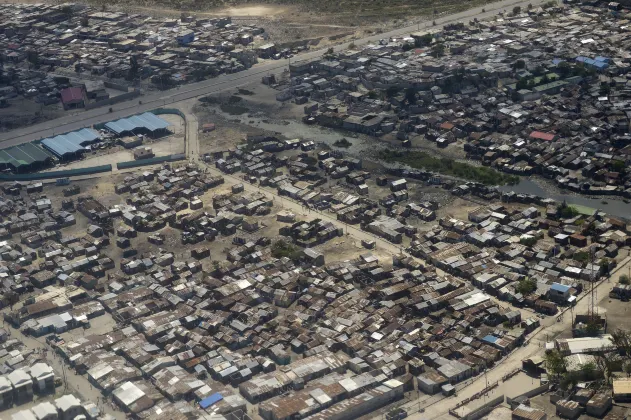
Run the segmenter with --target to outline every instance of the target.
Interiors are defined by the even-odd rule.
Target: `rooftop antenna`
[[[594,249],[593,244],[590,247],[590,277],[591,287],[590,298],[590,302],[588,310],[588,317],[591,322],[595,322],[597,315],[597,308],[595,302],[597,297],[596,294],[597,293],[594,287],[595,280],[594,263]]]

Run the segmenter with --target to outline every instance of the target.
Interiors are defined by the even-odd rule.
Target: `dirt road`
[[[224,173],[199,159],[199,155],[188,151],[199,150],[198,125],[197,119],[194,115],[190,106],[182,106],[178,108],[185,114],[187,127],[186,132],[186,142],[187,158],[193,163],[197,163],[208,170],[212,175],[224,177],[227,186],[238,184],[243,184],[246,192],[262,192],[276,201],[280,201],[282,207],[293,212],[302,219],[309,221],[315,219],[321,219],[332,223],[339,228],[343,228],[345,233],[352,236],[359,241],[364,240],[374,240],[379,248],[383,249],[394,255],[404,253],[403,247],[396,245],[368,232],[361,230],[354,226],[343,223],[337,220],[336,216],[330,213],[317,211],[306,207],[301,204],[290,199],[279,195],[273,189],[262,187],[256,184],[251,184],[238,177]]]

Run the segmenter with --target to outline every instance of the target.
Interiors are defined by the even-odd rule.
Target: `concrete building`
[[[72,394],[66,394],[59,398],[54,401],[56,407],[60,415],[58,420],[74,420],[78,416],[85,415],[85,411],[82,404],[80,400]]]
[[[7,379],[11,382],[14,392],[14,403],[20,404],[32,400],[33,396],[33,381],[31,377],[25,370],[21,369],[17,369],[7,375]]]

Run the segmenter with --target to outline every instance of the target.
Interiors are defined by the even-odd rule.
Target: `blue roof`
[[[607,62],[611,61],[611,58],[608,57],[598,56],[596,58],[595,56],[595,61]]]
[[[214,394],[209,396],[200,401],[199,404],[202,409],[205,409],[210,406],[218,402],[223,399],[223,397],[220,393],[216,393]]]
[[[550,288],[552,290],[553,290],[564,293],[568,291],[570,288],[569,286],[560,284],[558,283],[553,283]]]
[[[142,128],[152,132],[161,129],[166,129],[170,124],[166,121],[149,112],[146,112],[142,114],[106,123],[105,127],[109,130],[117,134],[120,134],[124,132],[130,132],[134,130]]]
[[[47,138],[41,141],[41,145],[52,152],[58,157],[62,157],[67,154],[73,154],[84,150],[84,146],[85,146],[94,142],[100,138],[97,132],[91,129],[85,128],[78,131],[68,133],[50,138]]]
[[[486,335],[482,340],[494,344],[498,339],[499,338],[491,335]]]

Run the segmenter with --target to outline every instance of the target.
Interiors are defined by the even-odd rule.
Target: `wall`
[[[104,81],[104,85],[105,87],[126,92],[130,91],[129,90],[129,86],[122,84],[117,83],[110,81]]]
[[[120,102],[124,101],[140,96],[140,90],[136,90],[119,95],[112,97],[108,99],[96,102],[91,102],[86,104],[85,107],[86,110],[97,108],[103,106],[111,105]]]
[[[503,395],[491,400],[482,406],[466,415],[460,418],[463,420],[476,420],[482,417],[492,411],[497,405],[501,404],[505,400]]]
[[[186,159],[185,154],[175,154],[172,155],[132,161],[120,162],[116,164],[118,169],[122,169],[142,166],[151,165],[164,162],[168,162],[182,160]]]
[[[508,405],[512,406],[512,402],[513,400],[518,398],[524,396],[529,398],[540,394],[548,391],[550,385],[546,384],[538,387],[518,396],[517,396],[513,398],[506,397],[506,401]]]
[[[106,172],[110,172],[113,167],[109,164],[100,166],[67,170],[47,172],[26,174],[0,174],[0,181],[27,181],[45,179],[50,179],[84,175]]]

